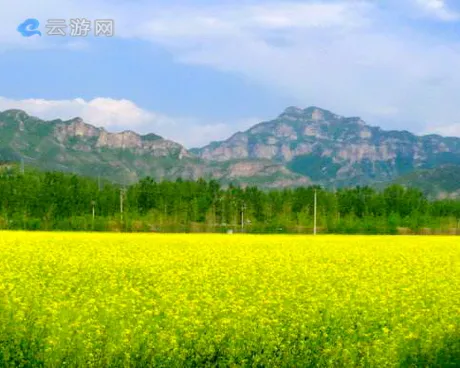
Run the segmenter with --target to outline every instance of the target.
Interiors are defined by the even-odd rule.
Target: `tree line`
[[[157,181],[148,177],[125,188],[110,182],[58,172],[43,172],[28,170],[24,173],[16,166],[0,166],[0,215],[0,229],[91,231],[225,232],[230,231],[256,233],[311,233],[313,228],[314,193],[317,193],[317,224],[319,233],[347,233],[380,234],[444,232],[459,233],[460,217],[460,200],[429,200],[418,189],[392,185],[381,191],[368,187],[359,187],[329,191],[317,186],[265,191],[255,187],[243,188],[233,185],[224,188],[216,181],[199,180],[195,181]]]

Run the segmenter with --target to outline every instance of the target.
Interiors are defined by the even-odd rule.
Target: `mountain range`
[[[8,110],[0,113],[0,161],[23,161],[28,165],[47,170],[67,171],[89,176],[99,176],[121,183],[129,184],[149,175],[157,179],[215,179],[223,184],[256,185],[266,188],[291,187],[318,184],[330,188],[360,185],[378,186],[393,182],[417,186],[432,196],[460,196],[460,138],[432,135],[418,136],[407,131],[388,131],[367,124],[358,117],[344,117],[317,107],[299,108],[290,106],[275,119],[260,123],[243,132],[238,132],[224,141],[213,142],[206,146],[189,150],[177,143],[153,134],[141,135],[131,131],[112,133],[89,124],[81,119],[43,121],[20,110]]]

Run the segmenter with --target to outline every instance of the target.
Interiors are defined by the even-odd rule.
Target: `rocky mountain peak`
[[[84,122],[85,121],[81,118],[78,117],[65,122],[57,122],[54,127],[55,135],[59,141],[63,142],[70,137],[82,137],[86,138],[97,137],[99,136],[102,130]]]
[[[342,118],[341,116],[335,114],[330,111],[315,106],[312,106],[308,107],[303,110],[304,116],[306,118],[310,120],[317,121],[323,121],[334,120]]]
[[[287,107],[280,116],[287,115],[294,115],[294,116],[298,115],[302,115],[303,113],[303,109],[298,107],[292,106],[288,107]]]
[[[303,109],[298,107],[291,106],[285,109],[281,115],[279,115],[278,119],[288,120],[295,121],[300,120],[308,122],[313,122],[334,120],[343,118],[327,110],[320,108],[316,106],[311,106]]]
[[[247,185],[258,183],[264,187],[276,187],[306,185],[310,183],[308,178],[290,171],[284,165],[270,161],[252,160],[237,160],[231,163],[216,164],[205,161],[189,152],[180,144],[163,138],[153,133],[142,135],[132,131],[110,132],[103,128],[91,125],[79,117],[68,120],[57,119],[46,121],[30,116],[21,110],[9,110],[0,114],[0,161],[18,162],[25,157],[28,164],[47,170],[55,170],[79,173],[86,176],[102,176],[121,183],[133,182],[147,176],[160,180],[165,179],[174,180],[178,178],[195,180],[199,178],[220,180],[224,183]]]
[[[291,106],[275,119],[262,122],[243,132],[238,132],[226,140],[193,150],[193,154],[177,143],[165,139],[153,133],[142,135],[132,131],[112,132],[89,124],[81,119],[43,121],[20,110],[10,110],[0,113],[0,159],[16,161],[25,155],[42,167],[75,170],[89,174],[105,170],[113,177],[123,177],[122,172],[139,177],[154,174],[158,178],[197,178],[205,176],[227,181],[237,179],[242,183],[254,182],[254,176],[263,187],[302,185],[312,182],[337,187],[349,185],[366,185],[378,182],[385,182],[420,169],[432,169],[444,164],[460,165],[460,139],[433,135],[420,137],[406,131],[387,131],[367,124],[358,117],[344,117],[315,106],[303,108]]]
[[[63,153],[70,148],[76,152],[95,153],[105,150],[128,150],[135,155],[147,157],[161,157],[182,158],[191,157],[190,153],[180,144],[165,139],[152,133],[144,136],[130,130],[119,132],[109,132],[103,128],[94,126],[86,122],[80,117],[64,121],[60,119],[46,121],[30,116],[22,110],[8,110],[0,113],[0,129],[4,129],[5,133],[0,137],[0,144],[6,144],[16,147],[26,147],[30,150],[35,150],[41,154],[46,153],[49,148]],[[34,141],[39,145],[32,147],[29,141],[30,137],[35,137]],[[42,139],[47,141],[46,145],[39,146]],[[67,154],[62,153],[62,158]]]
[[[153,133],[149,133],[147,134],[142,136],[142,139],[145,141],[152,141],[164,139],[164,138],[160,136]]]
[[[360,117],[345,117],[315,106],[311,106],[304,109],[291,106],[275,119],[260,123],[249,129],[224,141],[215,143],[194,151],[203,159],[221,162],[237,159],[268,160],[281,163],[294,172],[304,175],[315,181],[325,184],[331,183],[335,185],[366,184],[377,181],[389,181],[400,175],[422,168],[428,168],[444,163],[460,163],[460,139],[437,137],[419,137],[411,133],[402,131],[387,131],[368,125]]]
[[[68,122],[78,124],[84,123],[84,120],[80,117],[76,117],[72,119]]]
[[[3,114],[4,116],[15,120],[19,122],[19,121],[23,121],[28,118],[30,117],[25,111],[18,109],[10,109],[3,112]]]

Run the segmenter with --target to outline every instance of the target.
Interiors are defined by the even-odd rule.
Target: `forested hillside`
[[[437,232],[457,232],[460,216],[460,201],[450,200],[428,201],[419,190],[393,185],[380,192],[367,187],[341,190],[330,192],[316,187],[263,191],[255,187],[241,188],[233,186],[224,189],[215,181],[194,181],[156,182],[150,177],[124,189],[109,182],[57,172],[22,171],[18,166],[3,165],[0,174],[0,229],[56,230],[135,231],[200,231],[291,232],[308,233],[312,231],[314,190],[318,192],[318,226],[320,232],[339,233],[358,233]]]
[[[460,188],[457,179],[460,175],[460,138],[442,137],[437,135],[417,136],[406,131],[387,131],[367,124],[358,117],[344,117],[317,107],[302,109],[290,107],[273,120],[262,122],[243,132],[238,132],[223,142],[214,142],[207,146],[189,150],[179,144],[152,133],[143,135],[130,131],[112,133],[92,125],[79,118],[64,121],[59,119],[48,121],[34,117],[21,110],[11,110],[0,112],[0,160],[23,162],[40,170],[68,172],[95,178],[100,177],[118,183],[131,185],[148,176],[161,180],[175,181],[178,177],[184,180],[216,180],[222,185],[233,183],[242,186],[257,186],[262,189],[279,189],[318,185],[331,189],[368,185],[374,187],[382,187],[391,183],[406,184],[420,189],[427,195],[434,198],[460,198]]]

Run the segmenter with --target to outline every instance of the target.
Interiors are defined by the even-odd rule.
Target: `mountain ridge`
[[[118,182],[132,182],[146,176],[171,180],[179,178],[194,180],[200,178],[218,180],[224,184],[255,185],[267,188],[290,187],[317,184],[332,188],[359,185],[371,185],[394,182],[397,178],[417,182],[410,174],[422,170],[441,169],[446,165],[454,165],[453,171],[460,162],[460,137],[443,137],[437,134],[417,135],[405,130],[386,130],[368,124],[359,117],[345,117],[315,106],[304,108],[289,106],[274,119],[261,122],[244,131],[235,133],[225,140],[212,142],[204,147],[188,149],[178,143],[152,133],[142,135],[130,130],[114,133],[88,123],[79,117],[68,120],[58,119],[47,121],[28,115],[25,111],[14,109],[0,112],[0,159],[10,158],[16,161],[24,159],[40,168],[73,171],[86,175],[101,175]],[[429,177],[434,180],[442,175],[437,174]]]
[[[313,106],[305,109],[289,107],[275,119],[259,123],[244,132],[238,132],[226,140],[216,142],[193,151],[197,155],[208,160],[222,161],[238,158],[265,158],[284,164],[293,171],[310,177],[315,181],[331,186],[367,185],[376,182],[392,181],[399,176],[418,169],[426,169],[445,164],[460,162],[460,138],[435,135],[418,136],[408,131],[384,130],[379,127],[368,125],[359,117],[345,117],[317,107]],[[323,163],[318,167],[314,167],[318,162]]]
[[[0,159],[26,160],[31,164],[40,168],[74,172],[90,176],[101,175],[118,182],[129,183],[146,176],[152,176],[159,180],[163,179],[174,180],[178,178],[193,179],[203,178],[221,180],[222,182],[246,185],[254,183],[269,187],[275,185],[304,185],[309,183],[309,179],[291,172],[281,165],[258,160],[242,160],[218,165],[206,162],[192,154],[183,146],[153,133],[141,135],[129,130],[117,133],[112,133],[87,123],[79,117],[64,121],[60,119],[45,121],[29,115],[21,110],[8,110],[0,114]]]

